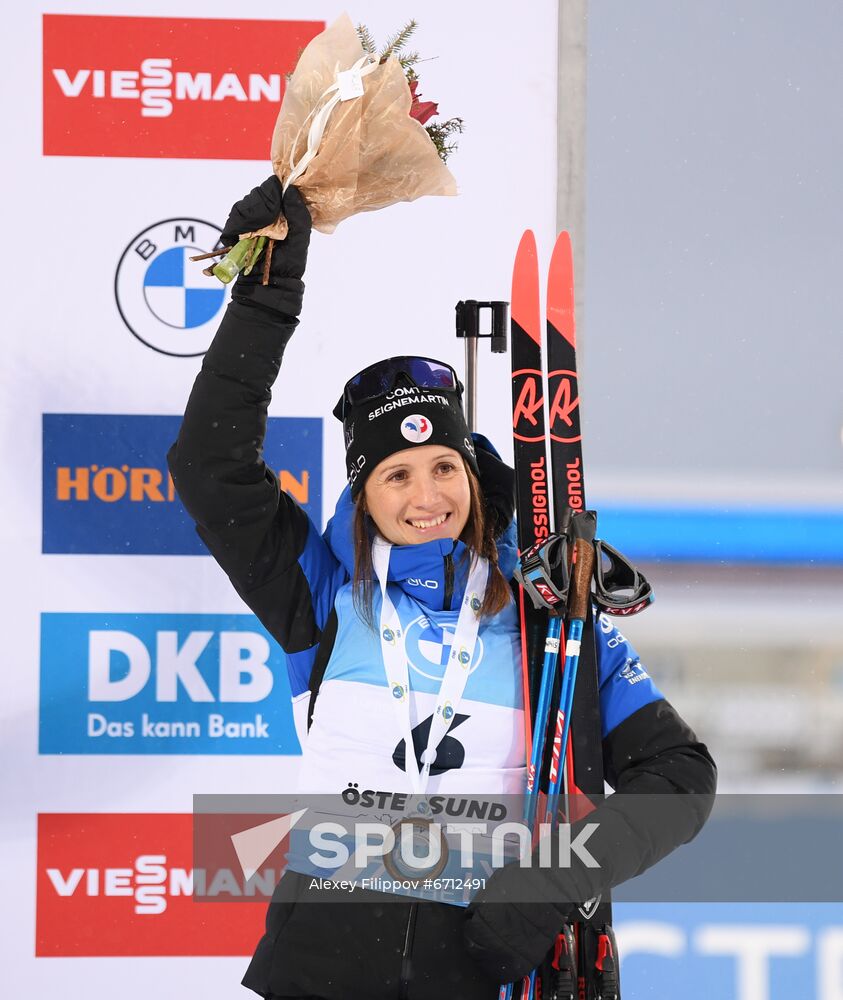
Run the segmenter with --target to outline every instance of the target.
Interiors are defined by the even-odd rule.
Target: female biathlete
[[[168,456],[173,480],[200,536],[242,597],[287,654],[292,692],[310,706],[301,762],[301,791],[338,793],[348,788],[493,796],[524,791],[525,770],[518,620],[509,585],[515,563],[513,475],[484,438],[469,433],[463,416],[460,385],[450,365],[405,355],[366,368],[347,382],[334,414],[343,422],[348,483],[323,536],[262,460],[268,405],[286,345],[298,322],[311,226],[309,213],[296,187],[284,193],[274,175],[233,207],[222,236],[225,245],[286,215],[290,235],[273,250],[268,286],[261,283],[261,266],[236,281],[229,306],[192,389],[178,440]],[[601,616],[596,632],[606,778],[619,795],[610,795],[588,818],[600,827],[587,843],[600,868],[578,863],[548,870],[510,865],[494,873],[468,908],[359,890],[352,894],[312,888],[310,877],[287,871],[268,908],[266,929],[242,982],[266,998],[495,1000],[501,982],[516,981],[539,964],[578,904],[648,868],[699,831],[711,808],[716,772],[711,756],[649,678],[628,642]],[[470,672],[435,654],[451,645],[469,651]]]

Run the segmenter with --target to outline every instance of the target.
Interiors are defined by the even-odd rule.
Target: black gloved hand
[[[512,520],[515,510],[515,477],[514,470],[503,462],[485,437],[475,433],[473,435],[480,478],[480,483],[486,506],[486,514],[491,525],[494,537],[498,538],[505,530]]]
[[[475,896],[466,913],[464,935],[467,953],[489,974],[503,983],[516,982],[539,966],[555,942],[556,936],[574,912],[578,904],[559,898],[547,881],[548,871],[520,867],[517,862],[495,871],[487,880],[486,887]],[[525,898],[538,901],[525,902]]]
[[[297,187],[290,186],[282,196],[282,185],[276,175],[272,175],[233,206],[224,227],[221,239],[224,246],[231,246],[239,241],[241,233],[250,232],[272,224],[282,215],[288,220],[289,232],[285,239],[274,244],[271,260],[268,286],[262,285],[264,257],[262,255],[249,275],[239,274],[231,294],[234,300],[264,307],[294,318],[300,313],[304,285],[301,280],[305,270],[311,231],[311,216]]]

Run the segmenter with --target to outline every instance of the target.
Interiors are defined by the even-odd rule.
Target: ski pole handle
[[[581,538],[576,538],[574,544],[575,558],[573,562],[571,584],[569,594],[569,619],[582,621],[586,619],[591,590],[591,582],[594,565],[594,549],[592,543]]]

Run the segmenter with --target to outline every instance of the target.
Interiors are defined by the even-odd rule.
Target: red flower
[[[430,101],[421,102],[416,93],[418,85],[418,79],[413,79],[409,84],[412,98],[412,102],[410,110],[410,116],[419,122],[421,125],[425,125],[430,118],[438,114],[438,104]]]

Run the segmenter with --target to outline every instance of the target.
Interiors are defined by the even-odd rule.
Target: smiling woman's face
[[[367,509],[381,535],[395,545],[409,545],[442,538],[458,539],[467,523],[470,510],[470,487],[463,459],[457,451],[438,445],[427,445],[403,450],[390,455],[377,466],[367,479],[364,491]]]

